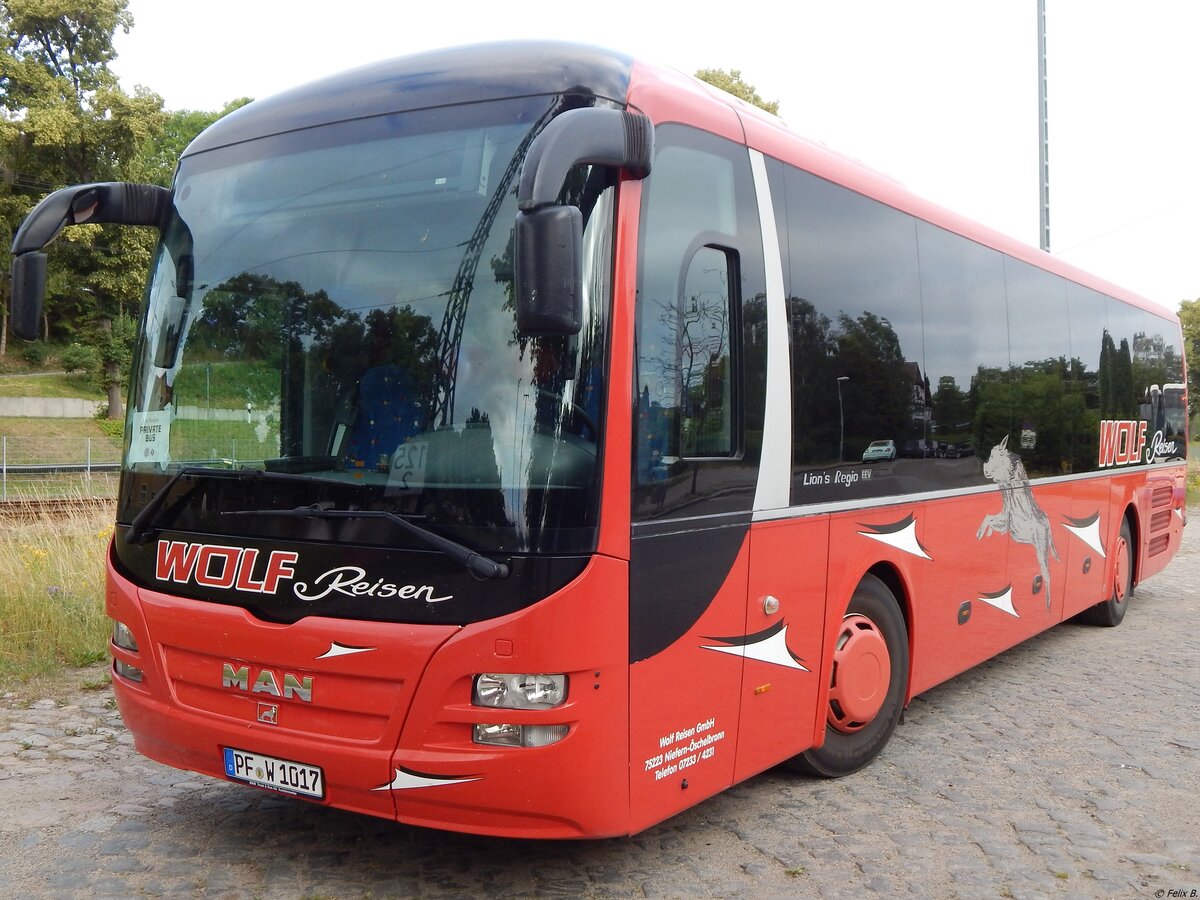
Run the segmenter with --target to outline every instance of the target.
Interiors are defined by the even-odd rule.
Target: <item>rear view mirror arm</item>
[[[52,241],[65,226],[92,222],[159,227],[171,202],[171,191],[158,185],[113,182],[72,186],[58,190],[43,199],[23,221],[14,238],[11,253],[16,256],[41,250]]]

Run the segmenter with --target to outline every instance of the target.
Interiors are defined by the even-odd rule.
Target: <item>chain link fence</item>
[[[0,502],[57,497],[112,498],[116,496],[121,450],[114,442],[103,438],[81,437],[42,437],[0,436]]]

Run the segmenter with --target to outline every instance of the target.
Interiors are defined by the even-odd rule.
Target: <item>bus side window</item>
[[[730,285],[736,283],[735,254],[714,246],[701,246],[692,257],[683,280],[678,312],[678,368],[681,383],[680,426],[681,455],[686,458],[729,456],[735,452],[734,383],[732,345],[736,312],[733,306]]]

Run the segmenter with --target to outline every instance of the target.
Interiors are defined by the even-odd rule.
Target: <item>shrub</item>
[[[39,367],[45,365],[49,355],[49,350],[46,344],[41,341],[34,341],[24,345],[21,349],[20,353],[23,359],[32,366]]]
[[[109,419],[107,416],[107,405],[97,412],[96,417],[96,422],[101,431],[109,438],[119,445],[123,440],[124,437],[125,419]]]
[[[48,519],[22,524],[6,523],[0,530],[0,581],[7,586],[0,594],[0,685],[55,672],[61,665],[78,666],[90,664],[105,657],[110,624],[105,616],[103,594],[105,553],[112,530],[113,509],[79,511],[66,519]]]
[[[92,348],[73,343],[61,353],[60,362],[63,368],[67,373],[78,372],[87,372],[93,370],[97,365],[98,357]]]

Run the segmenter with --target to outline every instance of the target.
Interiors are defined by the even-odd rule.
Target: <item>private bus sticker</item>
[[[170,403],[164,410],[136,413],[131,418],[130,444],[127,457],[127,464],[144,463],[153,463],[164,466],[169,460],[170,431],[173,413]]]
[[[158,541],[156,549],[156,579],[180,584],[193,583],[202,587],[274,595],[282,582],[295,580],[299,553],[275,550],[268,554],[260,575],[255,574],[261,552],[257,549],[219,545],[195,544],[173,541]],[[453,595],[438,596],[433,585],[399,584],[369,577],[364,569],[356,566],[342,566],[324,571],[309,582],[297,581],[293,587],[295,597],[312,603],[335,593],[345,596],[422,601],[426,603],[438,603],[453,599]],[[357,647],[341,652],[361,652]]]

